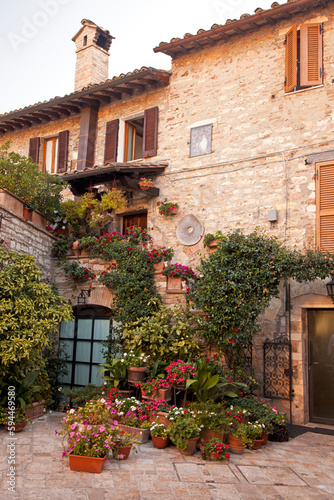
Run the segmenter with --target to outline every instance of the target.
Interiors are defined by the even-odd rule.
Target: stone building
[[[195,267],[203,250],[203,234],[239,228],[248,233],[259,227],[278,237],[287,248],[304,250],[319,248],[334,253],[334,126],[334,1],[296,0],[280,5],[275,1],[269,10],[257,9],[253,15],[244,14],[241,18],[166,42],[162,42],[153,50],[171,56],[171,71],[165,71],[146,67],[108,79],[108,61],[112,35],[87,19],[72,40],[76,43],[77,60],[74,93],[0,115],[0,143],[11,139],[11,148],[21,154],[31,156],[42,169],[67,179],[75,196],[81,194],[91,187],[116,183],[130,193],[129,207],[113,215],[112,228],[120,231],[132,224],[151,228],[155,243],[174,246],[176,262]],[[278,401],[296,424],[311,421],[334,424],[334,400],[332,386],[334,379],[334,304],[327,295],[325,282],[299,285],[293,282],[273,301],[262,319],[262,332],[253,344],[253,364],[257,377],[262,380],[265,372],[265,395],[279,397]],[[101,331],[110,298],[102,288],[87,304],[96,308],[96,332]],[[159,204],[165,199],[179,204],[179,214],[168,218],[158,213]],[[152,177],[155,186],[144,192],[139,187],[139,178]],[[177,297],[164,294],[165,300],[171,302]],[[89,332],[87,339],[94,350],[94,341]],[[69,293],[65,285],[59,282],[64,294]],[[166,284],[160,280],[160,291]]]

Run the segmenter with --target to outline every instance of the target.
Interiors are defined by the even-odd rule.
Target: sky
[[[161,53],[156,54],[152,51],[161,41],[168,42],[175,37],[183,38],[185,33],[195,34],[200,29],[209,30],[214,23],[224,24],[227,19],[239,19],[243,13],[253,14],[255,9],[259,7],[269,9],[274,0],[93,0],[2,0],[0,23],[0,66],[1,70],[0,87],[0,114],[74,92],[75,46],[72,38],[80,28],[82,19],[89,19],[110,32],[115,37],[110,48],[109,69],[109,78],[146,66],[168,70],[171,66],[171,58]]]

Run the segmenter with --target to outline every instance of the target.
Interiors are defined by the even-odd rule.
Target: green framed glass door
[[[86,310],[81,308],[77,313],[74,322],[62,322],[60,328],[60,345],[64,353],[68,358],[66,363],[68,370],[68,374],[62,378],[62,383],[71,387],[78,386],[84,386],[90,383],[96,385],[100,385],[104,382],[101,375],[96,375],[101,368],[99,365],[105,361],[103,350],[102,342],[107,340],[110,335],[111,329],[111,323],[110,310],[106,308],[92,308],[91,306]]]
[[[327,310],[311,309],[308,312],[309,357],[309,390],[310,412],[310,421],[326,424],[334,425],[334,326],[334,310],[326,309]]]

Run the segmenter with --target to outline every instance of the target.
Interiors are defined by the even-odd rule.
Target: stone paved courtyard
[[[67,458],[61,459],[62,447],[60,437],[55,435],[55,429],[60,429],[61,414],[46,414],[27,426],[23,432],[17,434],[15,444],[16,474],[16,493],[7,490],[8,458],[10,437],[3,427],[0,432],[0,441],[2,457],[0,468],[1,479],[0,500],[8,500],[112,500],[151,500],[155,499],[168,500],[203,500],[207,499],[250,500],[266,499],[270,500],[291,499],[334,499],[334,436],[306,433],[286,443],[276,443],[268,442],[267,446],[252,452],[247,451],[241,456],[231,454],[230,463],[203,462],[198,453],[191,457],[182,456],[175,447],[171,446],[164,450],[155,449],[150,441],[140,447],[137,454],[131,452],[129,459],[125,461],[116,461],[112,459],[105,466],[101,474],[80,473],[70,471]]]

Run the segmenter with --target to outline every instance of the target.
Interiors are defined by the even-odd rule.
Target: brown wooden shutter
[[[105,150],[104,162],[106,163],[117,162],[118,133],[119,129],[119,120],[117,119],[107,123],[106,126]]]
[[[310,86],[323,84],[323,70],[322,63],[323,61],[322,24],[303,24],[300,29],[300,86]]]
[[[142,155],[144,159],[145,158],[157,155],[157,146],[158,124],[158,107],[155,107],[145,110],[144,115],[144,121],[143,144],[143,151]]]
[[[67,167],[68,147],[68,143],[69,131],[63,131],[59,133],[58,138],[58,154],[57,169],[57,173],[62,173],[67,171]]]
[[[38,164],[39,160],[39,154],[40,142],[40,138],[38,137],[34,138],[31,138],[29,142],[29,152],[28,156],[31,157],[31,158],[33,162]]]
[[[294,89],[297,85],[297,27],[295,24],[287,33],[285,42],[286,46],[285,61],[285,92],[288,92]]]
[[[316,164],[316,175],[317,179],[316,188],[317,228],[317,248],[334,254],[334,162],[325,162],[327,163]]]

